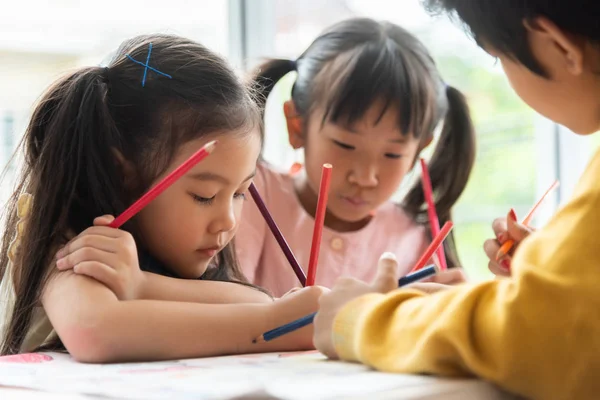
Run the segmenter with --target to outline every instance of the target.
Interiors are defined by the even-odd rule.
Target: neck
[[[294,181],[295,192],[300,203],[306,212],[314,218],[315,217],[318,200],[318,195],[312,187],[311,187],[305,174],[300,174]],[[325,217],[324,226],[337,232],[350,232],[360,230],[369,223],[372,217],[368,217],[358,221],[349,221],[343,220],[337,217],[327,209]]]

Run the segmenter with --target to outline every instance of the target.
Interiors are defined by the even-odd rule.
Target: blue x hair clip
[[[149,43],[149,49],[148,51],[146,63],[141,62],[137,60],[136,60],[128,54],[126,54],[126,57],[135,63],[136,63],[143,66],[144,68],[144,72],[142,80],[142,87],[146,86],[145,85],[148,70],[150,69],[156,73],[166,77],[172,80],[172,76],[163,72],[159,71],[158,69],[154,68],[149,65],[152,49],[152,43]]]

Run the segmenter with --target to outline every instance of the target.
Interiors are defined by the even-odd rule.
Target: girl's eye
[[[402,158],[402,155],[398,154],[390,153],[386,153],[385,156],[386,158],[393,159],[398,159]]]
[[[355,147],[338,141],[336,140],[332,140],[333,143],[342,148],[348,150],[354,150],[355,148]]]
[[[193,194],[191,195],[195,202],[199,203],[203,205],[210,205],[213,201],[215,197],[215,196],[208,198],[203,197]]]
[[[240,199],[244,201],[247,200],[247,197],[245,193],[238,193],[234,194],[234,196],[235,199]]]

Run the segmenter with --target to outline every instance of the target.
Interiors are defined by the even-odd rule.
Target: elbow
[[[97,317],[92,320],[80,321],[72,326],[64,329],[61,335],[61,339],[66,349],[74,360],[78,362],[97,364],[124,361],[123,356],[119,351],[123,344],[119,345],[119,339],[115,334],[116,329],[110,329],[110,325],[106,318]]]

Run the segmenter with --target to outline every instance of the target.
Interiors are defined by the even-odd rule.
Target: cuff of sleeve
[[[345,305],[337,314],[333,322],[332,334],[333,336],[333,344],[336,352],[341,359],[348,361],[360,361],[359,348],[360,336],[362,331],[361,327],[368,312],[384,295],[377,293],[372,293],[357,298]]]

